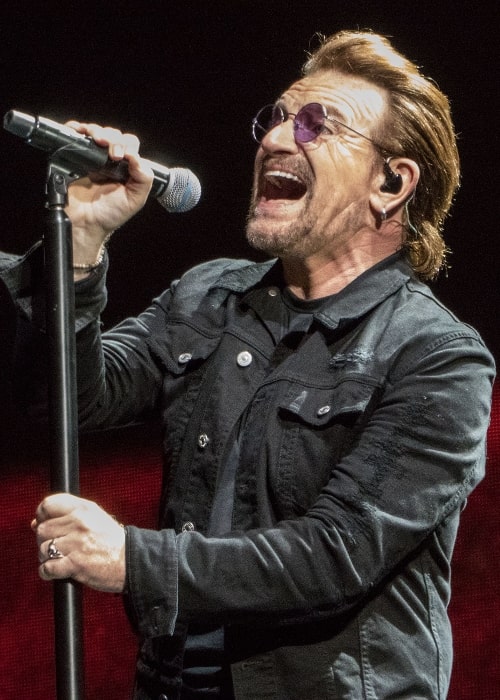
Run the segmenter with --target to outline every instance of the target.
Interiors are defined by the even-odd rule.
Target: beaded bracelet
[[[73,270],[84,272],[90,272],[99,267],[103,261],[106,249],[106,245],[110,238],[112,234],[108,234],[108,235],[103,242],[99,250],[98,256],[95,262],[87,264],[86,263],[78,264],[73,263]]]

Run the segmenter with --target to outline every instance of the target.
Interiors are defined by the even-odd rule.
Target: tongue
[[[264,193],[264,196],[268,199],[289,199],[296,200],[301,198],[305,192],[304,186],[297,182],[289,179],[282,178],[278,180],[269,178],[266,182]]]

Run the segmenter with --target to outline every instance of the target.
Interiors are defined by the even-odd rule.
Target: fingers
[[[31,528],[36,534],[38,549],[38,556],[40,563],[39,574],[42,579],[47,580],[72,577],[73,572],[70,560],[60,561],[65,558],[67,552],[64,546],[64,536],[75,527],[75,515],[85,502],[85,500],[68,493],[60,493],[46,497],[38,506],[35,517],[31,523]]]
[[[94,123],[84,123],[72,120],[66,123],[73,129],[90,137],[99,145],[103,147],[107,147],[110,159],[118,161],[126,158],[128,165],[128,170],[130,177],[130,184],[132,188],[135,182],[140,185],[151,184],[153,177],[153,172],[147,161],[141,158],[139,154],[140,141],[135,134],[122,132],[118,129],[111,127],[103,127]]]
[[[52,538],[51,540],[47,540],[42,543],[39,548],[39,562],[43,563],[47,561],[56,559],[60,559],[64,557],[64,555],[60,549],[61,544],[61,538],[56,539]]]
[[[39,562],[40,560],[39,573],[40,577],[44,580],[50,580],[71,578],[74,574],[73,565],[71,559],[64,554],[60,547],[64,547],[64,543],[61,545],[61,539],[54,539],[48,540],[41,545],[39,551]]]
[[[112,232],[119,228],[145,205],[154,180],[154,173],[149,163],[139,156],[139,139],[134,134],[122,132],[112,127],[103,127],[97,124],[69,121],[67,126],[82,134],[89,136],[100,146],[107,149],[110,158],[115,162],[125,159],[127,167],[118,173],[112,168],[108,170],[104,168],[72,182],[68,188],[68,201],[65,211],[72,223],[74,263],[89,269],[99,258],[103,244]]]
[[[36,534],[39,547],[44,542],[56,537],[60,537],[69,533],[77,533],[81,535],[97,528],[102,528],[104,523],[111,519],[96,503],[68,493],[58,493],[46,497],[38,506],[35,517],[30,525]]]
[[[38,557],[40,563],[39,570],[40,577],[44,580],[66,579],[72,577],[74,573],[74,567],[71,558],[66,556],[65,552],[69,545],[64,541],[65,537],[55,538],[45,540],[40,543]]]
[[[112,127],[103,127],[94,123],[83,123],[74,120],[67,122],[67,125],[79,132],[91,137],[99,146],[108,146],[110,159],[119,160],[127,156],[137,156],[139,153],[140,141],[136,135],[129,133],[124,133],[117,129]]]
[[[118,592],[123,590],[125,578],[125,532],[123,527],[110,515],[94,502],[66,493],[59,493],[47,497],[39,505],[31,525],[36,534],[38,546],[39,574],[42,579],[47,580],[71,578],[99,590]]]
[[[50,557],[50,549],[52,545],[59,553],[64,555],[59,546],[63,538],[69,533],[80,532],[85,529],[84,521],[84,514],[95,504],[68,493],[58,493],[46,497],[38,506],[35,517],[31,523],[31,528],[35,532],[39,551],[39,559],[42,564],[51,558],[56,559],[61,557],[56,556]],[[55,543],[56,537],[58,542],[57,547]]]
[[[118,531],[112,534],[107,540],[95,543],[83,543],[68,536],[57,538],[44,542],[40,548],[40,559],[39,574],[42,579],[47,581],[59,579],[72,579],[97,590],[116,593],[120,593],[124,590],[126,574],[125,551],[125,534],[123,528],[117,525]]]
[[[49,496],[42,500],[36,511],[35,518],[32,524],[32,527],[45,521],[54,518],[63,516],[74,510],[88,501],[69,493],[57,493]]]

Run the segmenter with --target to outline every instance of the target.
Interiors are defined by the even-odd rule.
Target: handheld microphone
[[[125,160],[116,162],[109,159],[107,149],[96,144],[94,140],[69,127],[46,118],[28,115],[12,109],[4,115],[3,125],[6,130],[22,139],[31,146],[52,153],[57,159],[57,166],[73,178],[81,177],[91,172],[98,172],[115,181],[126,182],[128,175],[128,167]],[[201,195],[201,186],[198,179],[190,170],[182,168],[168,168],[160,164],[144,159],[155,175],[150,193],[167,211],[175,213],[188,211],[198,203]]]

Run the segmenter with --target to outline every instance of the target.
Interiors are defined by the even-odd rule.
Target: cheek
[[[252,191],[255,195],[259,179],[259,173],[261,172],[263,160],[263,151],[260,146],[255,157],[254,164],[252,184]]]
[[[340,142],[328,143],[328,158],[324,159],[322,163],[317,166],[317,183],[321,181],[321,190],[329,193],[334,200],[353,201],[361,199],[366,199],[370,190],[371,174],[366,157],[361,154],[353,153],[353,149]]]

